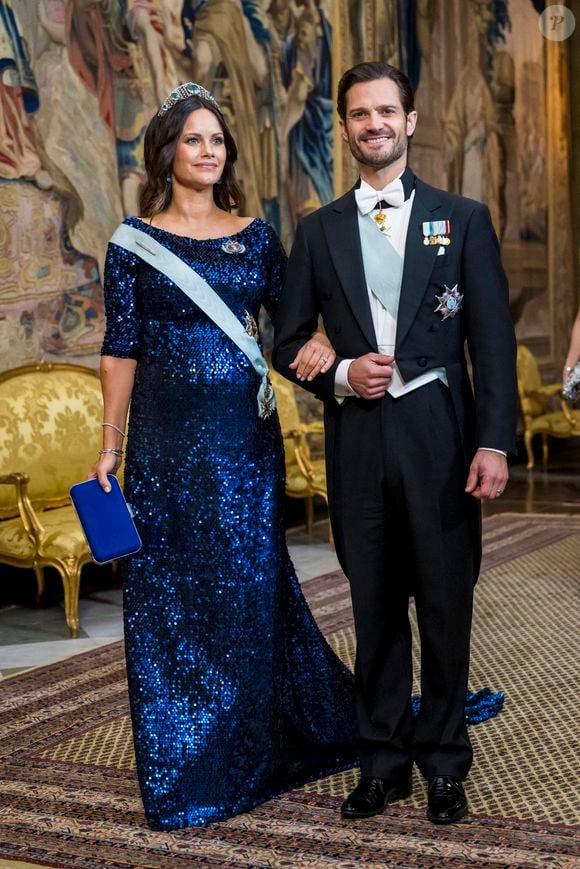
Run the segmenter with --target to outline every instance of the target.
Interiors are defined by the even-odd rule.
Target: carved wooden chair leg
[[[548,435],[543,433],[542,436],[542,456],[544,465],[546,465],[548,460]]]
[[[326,491],[321,491],[317,492],[325,503],[327,509],[328,515],[329,532],[328,541],[334,549],[334,544],[333,533],[331,524],[330,519],[328,499]]]
[[[525,431],[524,438],[528,461],[527,466],[527,470],[533,469],[534,465],[534,458],[532,442],[532,433],[529,431]]]
[[[334,541],[332,525],[330,519],[330,513],[328,517],[329,531],[329,543],[332,547],[334,550]]]
[[[37,586],[36,603],[39,603],[44,590],[45,583],[44,572],[44,567],[37,564],[36,563],[33,567],[36,576]]]
[[[64,592],[65,617],[72,638],[78,637],[79,633],[78,605],[79,599],[80,577],[82,566],[75,557],[69,557],[61,560],[57,566],[62,579]]]
[[[306,522],[307,531],[310,537],[312,534],[313,527],[314,509],[313,496],[309,496],[303,500],[305,500]]]

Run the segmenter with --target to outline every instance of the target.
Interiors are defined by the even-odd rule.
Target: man
[[[428,818],[437,823],[451,823],[467,814],[467,802],[462,784],[473,759],[463,711],[467,692],[473,587],[478,575],[481,552],[480,501],[500,496],[508,480],[506,453],[515,450],[516,395],[514,334],[508,310],[508,288],[488,210],[484,205],[425,185],[407,167],[408,144],[418,121],[407,76],[388,64],[375,62],[356,65],[340,79],[337,102],[343,137],[358,164],[361,180],[346,195],[299,222],[277,317],[274,366],[290,379],[297,380],[290,362],[316,329],[320,314],[337,355],[334,363],[301,384],[324,400],[330,509],[338,557],[350,582],[357,639],[356,682],[362,778],[341,809],[344,818],[368,817],[410,794],[413,761],[428,781]],[[414,594],[422,648],[421,709],[416,719],[411,715],[412,672],[408,598]],[[474,398],[464,354],[466,340],[473,369]]]

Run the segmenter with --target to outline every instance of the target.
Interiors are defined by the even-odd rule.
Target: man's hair
[[[342,121],[346,121],[346,97],[349,90],[357,83],[366,82],[387,78],[395,82],[398,88],[402,106],[406,116],[414,110],[414,92],[408,77],[399,69],[389,64],[379,61],[361,62],[345,72],[341,78],[338,86],[337,101],[337,111]]]

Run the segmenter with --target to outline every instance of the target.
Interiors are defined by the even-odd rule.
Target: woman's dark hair
[[[408,77],[399,69],[389,64],[379,61],[361,62],[345,72],[339,81],[337,96],[337,111],[342,121],[346,121],[346,96],[349,90],[356,84],[386,78],[396,83],[398,87],[401,103],[406,116],[414,110],[414,92]]]
[[[140,193],[139,201],[140,213],[144,216],[153,216],[168,207],[172,196],[171,184],[167,180],[171,175],[178,142],[187,118],[193,111],[203,108],[212,112],[220,123],[226,148],[226,161],[220,182],[213,187],[214,201],[218,207],[228,212],[243,205],[243,193],[236,178],[234,166],[238,155],[237,146],[221,112],[213,103],[199,96],[192,96],[181,100],[164,113],[153,117],[146,130],[144,142],[144,157],[147,179]]]

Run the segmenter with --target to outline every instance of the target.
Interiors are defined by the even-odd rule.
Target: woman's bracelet
[[[565,366],[565,368],[564,370],[568,373],[569,373],[573,370],[573,366]]]
[[[111,448],[101,448],[99,451],[99,455],[109,454],[113,454],[120,458],[123,457],[123,450],[119,449]]]
[[[116,425],[109,422],[103,422],[101,427],[105,427],[105,426],[113,428],[116,431],[124,438],[125,438],[126,434],[122,429],[116,426]]]

